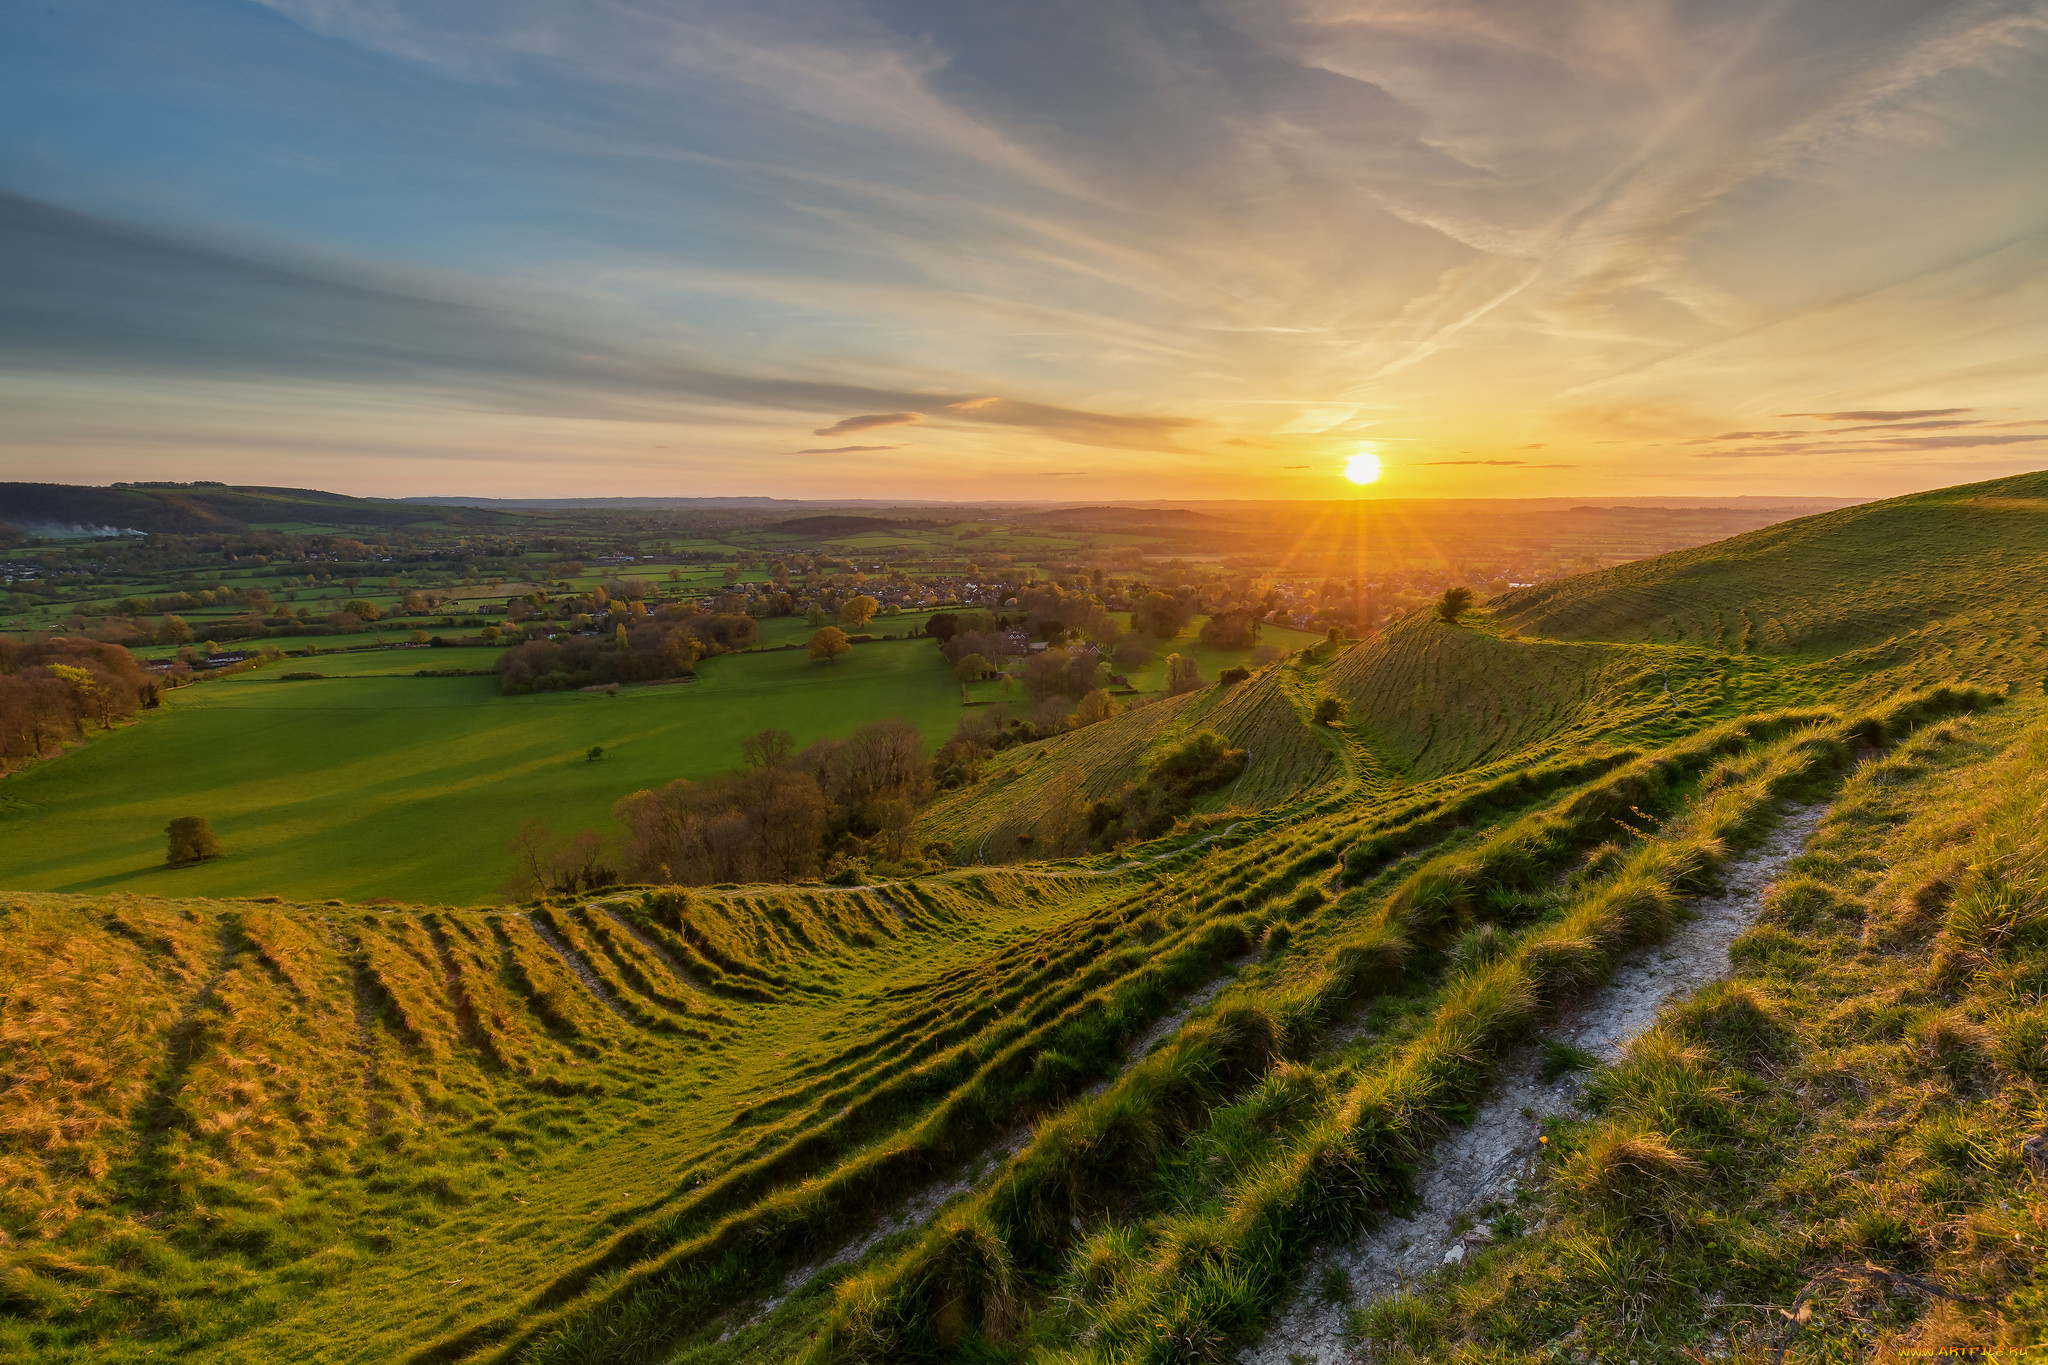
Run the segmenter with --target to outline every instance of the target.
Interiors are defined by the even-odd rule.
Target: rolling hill
[[[492,527],[514,522],[516,518],[484,510],[417,506],[310,490],[206,484],[116,485],[105,487],[27,483],[0,483],[0,520],[32,534],[148,532],[172,534],[227,533],[259,526],[304,525],[390,530],[424,522],[454,526]]]
[[[1110,789],[1177,737],[1212,728],[1252,754],[1238,789],[1165,838],[1099,858],[953,869],[877,886],[638,887],[499,910],[0,892],[6,1242],[0,1245],[0,1356],[31,1361],[1024,1362],[1217,1361],[1324,1349],[1283,1335],[1305,1302],[1341,1318],[1331,1349],[1420,1358],[1685,1360],[1773,1350],[1797,1301],[1802,1345],[1831,1358],[2035,1344],[2048,1332],[2048,1175],[2025,1142],[2048,1144],[2048,856],[2042,852],[2048,639],[2039,624],[2048,477],[2033,475],[1846,510],[1507,596],[1457,625],[1415,615],[1348,651],[1321,650],[998,757],[999,775],[931,806],[924,825],[964,846],[1044,827],[1080,793]],[[1415,1205],[1416,1172],[1502,1090],[1577,1075],[1586,1104],[1551,1116],[1523,1181],[1460,1226],[1459,1259],[1391,1294],[1347,1276],[1362,1230]],[[1736,979],[1644,1012],[1632,1049],[1595,1057],[1558,1032],[1622,971],[1652,971],[1693,914],[1772,867],[1728,951]],[[1349,702],[1345,727],[1312,723],[1323,696]]]

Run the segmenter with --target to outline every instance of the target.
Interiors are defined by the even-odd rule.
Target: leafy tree
[[[1437,617],[1447,623],[1454,623],[1474,605],[1475,595],[1469,587],[1457,586],[1446,589],[1435,608]]]
[[[1236,666],[1222,670],[1219,674],[1219,682],[1225,685],[1231,685],[1248,680],[1251,675],[1250,669],[1242,666]]]
[[[346,603],[343,610],[349,614],[353,615],[361,622],[373,622],[379,619],[382,614],[381,610],[375,603],[361,599],[353,599]]]
[[[1167,669],[1167,688],[1169,693],[1177,695],[1196,690],[1206,685],[1201,675],[1198,661],[1191,656],[1184,656],[1177,653],[1169,655],[1166,661]]]
[[[827,626],[810,635],[806,646],[810,657],[814,660],[830,662],[845,654],[852,648],[846,634],[835,627]]]
[[[605,755],[605,751],[602,745],[592,745],[586,752],[586,761],[592,762],[601,761]]]
[[[838,615],[842,623],[857,630],[866,625],[874,616],[880,605],[876,599],[864,593],[847,599],[840,605]]]
[[[1074,726],[1079,727],[1095,724],[1113,718],[1120,710],[1118,702],[1107,690],[1097,689],[1088,693],[1081,698],[1072,719]]]
[[[1324,725],[1338,725],[1348,718],[1348,703],[1342,698],[1326,694],[1318,703],[1314,715],[1316,723]]]
[[[1132,611],[1132,625],[1163,641],[1177,637],[1191,615],[1187,605],[1178,598],[1159,591],[1154,591],[1147,594]]]
[[[929,618],[924,627],[926,635],[939,641],[942,646],[956,635],[961,628],[959,619],[955,614],[948,612],[940,612]]]
[[[967,654],[954,665],[956,676],[962,684],[980,680],[989,677],[996,671],[994,667],[986,658],[979,654]]]
[[[1215,613],[1202,626],[1197,639],[1203,646],[1214,648],[1247,648],[1257,645],[1263,622],[1258,615],[1248,609]]]
[[[813,627],[820,627],[825,625],[828,618],[822,608],[813,603],[806,612],[806,623]]]
[[[57,663],[47,665],[50,674],[62,680],[76,695],[78,712],[98,715],[104,728],[111,728],[111,693],[103,687],[91,668]]]
[[[1154,662],[1153,641],[1141,632],[1126,636],[1116,644],[1112,653],[1112,658],[1116,665],[1122,668],[1143,668]]]
[[[207,819],[201,816],[185,816],[172,819],[166,829],[168,843],[167,864],[174,866],[183,866],[223,856],[223,850]]]

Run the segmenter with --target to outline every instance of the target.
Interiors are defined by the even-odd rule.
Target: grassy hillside
[[[1074,828],[1081,804],[1107,795],[1140,776],[1146,762],[1198,732],[1213,730],[1250,755],[1242,778],[1204,803],[1212,808],[1259,810],[1310,792],[1341,772],[1337,741],[1315,733],[1302,704],[1299,684],[1288,667],[1272,666],[1235,685],[1216,684],[1202,690],[1137,705],[1110,720],[1031,745],[998,753],[988,764],[990,776],[981,783],[940,797],[920,816],[917,839],[952,842],[956,861],[1008,862],[1037,850],[1056,849]],[[1019,835],[1032,835],[1032,846],[1019,847]]]
[[[1334,658],[1323,681],[1328,691],[1349,703],[1351,729],[1394,770],[1414,776],[1440,776],[1595,743],[1662,743],[1704,723],[1782,704],[1820,701],[1842,686],[1847,673],[1839,663],[1731,655],[1698,646],[1575,642],[1530,638],[1481,612],[1452,625],[1418,612]]]
[[[1770,1351],[1804,1288],[1814,1359],[2044,1339],[2042,1184],[2021,1143],[2048,1128],[2041,1097],[2048,868],[2041,851],[2045,643],[2029,618],[1985,626],[1981,653],[1950,650],[1954,614],[1897,640],[1815,622],[1798,650],[1739,652],[1616,613],[1600,639],[1537,637],[1523,598],[1456,625],[1411,617],[1366,646],[1309,655],[997,758],[998,776],[932,806],[925,825],[961,843],[1025,831],[1091,784],[1119,782],[1180,735],[1216,728],[1254,755],[1242,782],[1209,800],[1239,809],[1105,859],[964,869],[872,887],[637,888],[508,911],[36,892],[3,894],[0,1353],[10,1360],[841,1363],[1226,1361],[1259,1340],[1320,1254],[1414,1200],[1414,1173],[1526,1055],[1586,1066],[1570,1049],[1527,1050],[1623,966],[1657,962],[1683,919],[1799,810],[1835,810],[1736,951],[1738,982],[1671,1007],[1648,1043],[1587,1081],[1593,1107],[1552,1126],[1553,1153],[1466,1267],[1359,1308],[1338,1349],[1427,1359],[1624,1358],[1661,1365]],[[1860,508],[1804,523],[1802,550],[1724,545],[1719,575],[1792,600],[1807,553],[1845,567],[1872,524]],[[2017,563],[2042,549],[2007,482],[1934,501],[1993,563]],[[1813,609],[1963,578],[1948,554],[1869,548]],[[1889,688],[1983,658],[2020,673],[2024,689]],[[627,699],[563,697],[529,742],[571,750],[569,716],[626,714]],[[1607,574],[1545,600],[1620,613]],[[1841,1280],[1853,1265],[1939,1284],[1959,1302],[1881,1279]],[[1311,723],[1326,694],[1350,700],[1347,727]],[[394,689],[414,680],[352,677],[304,687]],[[671,687],[637,704],[680,712],[697,702]],[[293,685],[249,681],[220,696],[291,695]],[[77,825],[28,826],[42,843],[86,838]]]
[[[581,692],[502,697],[495,677],[338,676],[320,681],[282,682],[283,665],[171,693],[164,710],[6,782],[0,793],[0,886],[39,890],[128,890],[160,895],[388,896],[414,902],[472,904],[494,899],[512,870],[507,843],[525,819],[539,812],[558,830],[611,827],[611,805],[624,795],[680,777],[705,777],[737,766],[741,738],[771,725],[789,729],[801,744],[888,717],[906,717],[934,744],[954,727],[958,689],[942,658],[923,640],[864,644],[831,665],[818,665],[797,650],[706,659],[696,683],[624,689],[616,698]],[[185,813],[207,816],[223,839],[228,857],[192,868],[164,868],[164,825]],[[390,653],[290,661],[292,667],[336,672]],[[415,668],[479,651],[405,651]],[[591,745],[605,747],[603,762],[585,761]]]
[[[1551,1127],[1541,1183],[1498,1220],[1504,1233],[1434,1284],[1358,1313],[1352,1328],[1362,1348],[1432,1359],[1460,1352],[1525,1356],[1566,1335],[1591,1355],[1643,1354],[1759,1358],[1790,1346],[1795,1359],[1910,1359],[2040,1347],[2048,1332],[2048,1288],[2039,1279],[2048,1209],[2048,1165],[2023,1146],[2046,1131],[2042,1087],[2048,1076],[2048,725],[2037,710],[1934,727],[1848,779],[1805,854],[1771,892],[1758,925],[1734,944],[1732,977],[1666,1014],[1620,1063],[1593,1076],[1589,1111]],[[1775,1306],[1804,1304],[1811,1317],[1791,1325]],[[1709,1294],[1730,1302],[1719,1315],[1698,1311]]]
[[[2041,683],[2038,655],[2048,614],[2048,473],[2033,473],[1854,507],[1780,524],[1717,543],[1509,593],[1493,605],[1497,618],[1532,635],[1571,640],[1681,640],[1740,655],[1841,656],[1895,685],[1901,674],[1943,674],[1975,680]]]

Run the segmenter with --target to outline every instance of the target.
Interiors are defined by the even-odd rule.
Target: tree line
[[[160,686],[124,647],[66,637],[44,637],[23,642],[0,637],[0,762],[11,764],[41,758],[67,741],[82,737],[92,723],[108,730],[118,720],[159,702]]]
[[[889,719],[863,724],[843,739],[824,739],[798,750],[787,730],[768,729],[742,741],[742,766],[716,778],[678,780],[621,798],[612,811],[619,827],[615,845],[595,829],[557,837],[540,820],[529,821],[512,843],[517,869],[507,891],[514,895],[569,894],[607,886],[623,878],[642,883],[696,885],[730,882],[796,882],[820,876],[856,883],[876,870],[916,873],[944,865],[950,845],[911,846],[917,812],[935,788],[918,730],[905,720]]]
[[[503,693],[507,695],[633,682],[670,680],[691,675],[699,658],[751,646],[759,628],[752,617],[728,613],[702,613],[690,607],[680,606],[617,617],[610,636],[570,635],[560,639],[532,639],[506,650],[495,663]]]

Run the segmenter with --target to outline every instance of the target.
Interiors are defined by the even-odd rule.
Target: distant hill
[[[906,529],[930,529],[942,523],[926,520],[882,518],[854,515],[823,514],[789,519],[769,524],[767,530],[801,535],[837,538],[873,532]]]
[[[298,523],[364,528],[392,528],[427,520],[492,523],[500,519],[477,512],[433,513],[402,504],[312,490],[208,483],[81,486],[47,483],[0,483],[0,519],[31,535],[74,534],[85,531],[185,534],[236,532],[253,526]]]
[[[1223,519],[1209,513],[1180,508],[1154,508],[1115,506],[1095,506],[1076,508],[1061,508],[1026,514],[1016,520],[1044,523],[1050,526],[1081,528],[1114,526],[1127,528],[1148,527],[1166,529],[1210,529],[1226,525]]]

